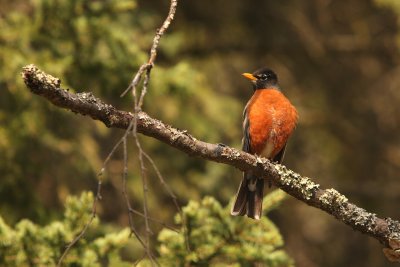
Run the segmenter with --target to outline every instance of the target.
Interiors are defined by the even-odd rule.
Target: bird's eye
[[[268,75],[264,74],[260,74],[259,77],[259,79],[264,80],[266,80],[268,77]]]

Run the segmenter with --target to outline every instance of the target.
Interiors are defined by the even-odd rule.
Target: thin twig
[[[91,217],[87,223],[85,225],[79,234],[69,243],[61,256],[58,261],[57,266],[59,267],[61,266],[64,259],[70,250],[84,235],[89,227],[92,223],[97,214],[97,204],[101,199],[101,188],[102,182],[99,175],[98,183],[97,187],[97,191],[92,207]]]
[[[156,173],[156,174],[159,179],[161,184],[166,190],[172,199],[178,213],[180,214],[182,222],[181,222],[184,233],[186,247],[188,251],[190,251],[189,240],[188,232],[186,226],[186,217],[185,217],[181,208],[178,202],[178,198],[177,197],[169,186],[166,182],[154,161],[153,160],[147,153],[143,152],[143,154],[148,161],[149,161],[153,168]]]
[[[124,166],[123,168],[122,183],[123,181],[122,188],[122,192],[125,199],[126,204],[128,212],[128,217],[131,234],[133,234],[138,240],[145,249],[145,251],[149,258],[152,260],[153,256],[149,249],[147,244],[143,241],[136,229],[133,222],[133,218],[131,213],[129,212],[133,209],[130,203],[129,198],[127,191],[127,183],[128,165],[127,140],[126,135],[124,139],[123,137],[123,162]]]
[[[145,94],[146,96],[148,86],[150,81],[150,75],[151,69],[147,69],[144,80],[143,85],[143,86],[139,100],[136,106],[137,111],[138,110],[141,110],[143,104],[144,98]]]
[[[101,198],[101,188],[102,182],[100,178],[104,173],[107,164],[116,150],[120,145],[122,143],[123,143],[126,138],[127,133],[132,126],[130,125],[128,129],[124,135],[114,146],[103,162],[102,167],[98,174],[99,179],[98,183],[96,196],[93,203],[92,212],[90,220],[88,222],[83,228],[79,235],[74,238],[67,246],[59,260],[57,266],[61,266],[63,260],[70,250],[84,235],[88,228],[91,224],[93,220],[96,216],[96,211],[97,203]],[[141,240],[139,240],[142,244]]]
[[[136,260],[133,264],[134,267],[138,266],[141,261],[146,257],[146,254],[143,254],[140,258]]]
[[[162,221],[151,217],[150,216],[146,217],[151,221],[152,221],[161,225],[164,227],[169,229],[175,232],[179,233],[179,230],[171,226],[170,226]],[[130,212],[134,213],[144,218],[145,216],[144,214],[134,209],[131,209]]]
[[[153,44],[150,52],[150,56],[149,63],[153,65],[155,61],[157,56],[157,50],[159,43],[160,40],[162,36],[168,28],[174,18],[176,12],[176,8],[178,3],[178,0],[171,0],[170,6],[169,13],[167,17],[163,23],[161,28],[157,31],[155,36],[153,40]]]
[[[63,254],[60,258],[57,266],[61,266],[63,260],[73,246],[82,238],[96,216],[96,211],[97,203],[101,198],[101,180],[99,180],[98,185],[96,197],[93,203],[92,213],[91,217],[89,221],[84,227],[78,236],[75,237],[67,246]],[[124,134],[111,150],[103,162],[102,167],[99,173],[98,172],[98,177],[101,177],[103,175],[107,165],[121,143],[124,144],[124,150],[126,147],[126,139],[128,134],[131,130],[133,126],[133,119]],[[129,219],[131,234],[133,233],[138,240],[147,252],[149,251],[137,231],[134,227],[132,218]],[[131,209],[130,204],[127,210]],[[152,257],[151,253],[148,257]],[[125,167],[124,169],[124,176],[125,174]],[[125,156],[125,149],[124,154]],[[125,184],[124,187],[125,190]]]
[[[114,146],[109,153],[106,158],[103,162],[102,167],[100,173],[101,175],[104,172],[107,165],[109,161],[112,157],[119,146],[123,143],[126,138],[128,132],[131,130],[132,126],[129,126],[126,132]]]
[[[121,95],[121,97],[125,96],[130,90],[134,91],[136,87],[139,83],[144,72],[147,71],[146,75],[150,76],[150,72],[154,65],[157,55],[157,51],[159,44],[161,38],[170,25],[173,20],[175,16],[176,10],[178,4],[178,0],[171,0],[169,12],[160,29],[157,30],[150,50],[150,54],[148,62],[141,65],[141,66],[128,87]]]
[[[136,129],[137,121],[134,125],[132,133],[134,136],[137,148],[139,152],[138,156],[139,158],[140,168],[142,180],[143,194],[143,210],[145,222],[146,236],[146,246],[149,250],[150,242],[150,234],[152,233],[149,226],[148,217],[148,209],[147,198],[148,190],[147,179],[146,170],[143,159],[143,151],[139,140],[137,134],[137,127]],[[137,116],[135,116],[135,121],[137,120]]]
[[[162,186],[164,186],[167,192],[170,196],[171,197],[178,212],[181,212],[181,210],[177,197],[173,192],[169,186],[165,181],[165,180],[162,175],[157,166],[153,160],[147,153],[143,151],[143,154],[148,161],[149,161],[153,168],[156,173],[156,174],[159,179]]]
[[[128,87],[120,96],[120,97],[124,97],[130,90],[135,90],[137,85],[138,85],[145,70],[152,67],[150,65],[146,63],[140,67],[138,71],[135,75],[134,79],[133,79]]]

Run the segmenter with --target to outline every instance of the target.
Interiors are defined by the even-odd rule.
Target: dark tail
[[[260,220],[262,213],[262,207],[264,184],[264,180],[258,178],[250,173],[245,172],[237,193],[235,201],[232,208],[231,213],[234,216],[242,216],[246,215],[250,218]]]

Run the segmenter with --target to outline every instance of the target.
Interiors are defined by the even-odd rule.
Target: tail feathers
[[[242,216],[246,215],[250,218],[260,220],[262,213],[262,206],[264,186],[264,180],[252,175],[248,173],[244,173],[243,178],[238,190],[234,204],[230,213],[234,216]]]
[[[246,214],[247,210],[247,205],[248,187],[248,181],[244,175],[241,182],[233,205],[231,210],[231,214],[234,216],[242,216]]]

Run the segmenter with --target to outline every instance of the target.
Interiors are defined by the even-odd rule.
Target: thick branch
[[[330,214],[340,221],[365,234],[370,235],[389,248],[383,251],[394,260],[399,260],[400,236],[400,223],[390,218],[380,218],[348,201],[346,197],[334,189],[321,189],[319,185],[279,164],[274,164],[267,160],[227,146],[207,143],[196,139],[185,131],[179,130],[151,117],[143,112],[139,112],[137,119],[137,131],[145,135],[155,138],[192,156],[197,156],[205,159],[230,165],[243,171],[251,170],[260,176],[270,178],[273,184],[294,197],[312,206],[322,210]],[[83,93],[73,94],[60,87],[61,81],[43,72],[33,65],[29,65],[23,68],[22,76],[26,85],[32,92],[45,98],[55,105],[83,115],[88,115],[94,119],[102,121],[106,126],[127,129],[134,115],[128,112],[118,110],[114,107],[103,102],[91,93]]]

